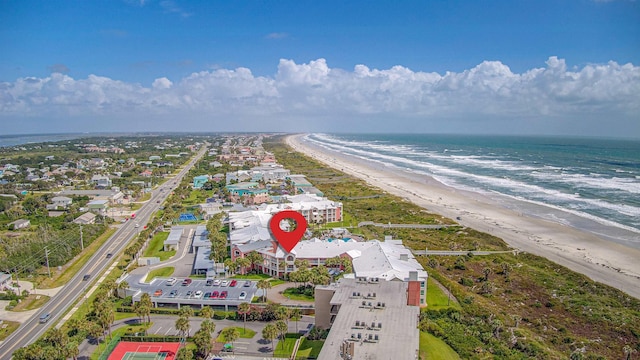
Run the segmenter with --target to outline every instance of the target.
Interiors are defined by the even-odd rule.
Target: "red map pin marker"
[[[304,216],[299,212],[290,210],[286,210],[274,214],[271,219],[269,225],[271,232],[282,248],[288,252],[292,250],[303,236],[307,228],[307,222]],[[292,231],[285,231],[280,228],[280,222],[285,219],[293,219],[296,223],[296,228]]]

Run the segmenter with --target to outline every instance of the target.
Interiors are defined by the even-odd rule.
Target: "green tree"
[[[243,314],[244,318],[243,323],[243,330],[247,331],[246,330],[246,317],[251,308],[250,304],[246,302],[242,302],[244,303],[240,303],[238,307],[238,313]]]
[[[178,351],[176,355],[176,360],[191,360],[193,359],[193,355],[192,350],[186,347],[181,347]]]
[[[290,315],[295,322],[296,330],[296,334],[298,331],[298,322],[300,319],[302,315],[302,313],[301,309],[297,308],[293,308],[292,310],[291,308],[291,313]]]
[[[257,286],[258,288],[263,290],[263,302],[266,302],[267,296],[267,290],[271,288],[271,282],[265,279],[262,279],[258,281]]]
[[[147,323],[150,323],[150,317],[151,309],[153,306],[153,304],[151,300],[151,296],[147,293],[143,293],[139,301],[143,318],[146,316],[147,318]]]
[[[210,319],[213,318],[214,314],[214,310],[209,306],[204,306],[200,311],[200,316],[201,316],[206,319]]]
[[[284,347],[284,343],[285,335],[288,330],[288,325],[282,320],[278,320],[277,322],[276,320],[275,326],[282,339],[282,343]]]
[[[237,328],[233,327],[228,327],[230,328],[227,328],[222,331],[222,335],[225,339],[226,341],[231,343],[233,345],[234,342],[239,338],[240,334]]]
[[[195,354],[197,359],[206,359],[212,349],[212,340],[211,333],[202,327],[201,329],[196,332],[193,337],[193,342],[196,347],[196,352]]]
[[[273,342],[273,341],[278,335],[278,330],[274,324],[268,324],[263,328],[262,333],[262,337],[266,340],[271,341],[272,345],[272,351],[275,352],[275,348]]]
[[[177,330],[180,337],[184,340],[188,335],[188,333],[190,329],[190,324],[189,319],[183,316],[181,316],[176,319],[175,326],[176,330]]]

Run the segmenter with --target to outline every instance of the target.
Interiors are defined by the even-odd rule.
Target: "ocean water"
[[[8,147],[32,143],[54,142],[58,141],[75,139],[88,135],[86,134],[23,134],[19,135],[0,135],[0,147]]]
[[[502,205],[527,215],[540,217],[587,231],[628,246],[640,248],[640,141],[607,139],[549,137],[479,136],[407,134],[309,134],[304,138],[315,145],[411,173],[428,175],[449,186],[488,195]]]

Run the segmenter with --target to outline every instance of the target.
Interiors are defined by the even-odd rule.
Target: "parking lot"
[[[212,279],[208,280],[202,279],[180,278],[156,278],[149,284],[139,284],[140,291],[148,293],[155,304],[162,307],[169,306],[192,305],[209,306],[216,308],[224,307],[226,311],[230,307],[234,308],[239,304],[243,302],[250,302],[258,290],[256,281],[246,280],[224,279]],[[139,300],[140,295],[134,297],[135,301]]]

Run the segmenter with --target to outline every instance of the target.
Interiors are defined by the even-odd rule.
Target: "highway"
[[[170,179],[153,191],[150,200],[139,209],[135,218],[122,224],[119,229],[115,232],[68,283],[37,312],[4,340],[0,347],[0,360],[9,360],[16,349],[26,346],[34,342],[61,318],[79,298],[89,289],[105,270],[127,246],[132,238],[136,236],[152,215],[162,204],[171,192],[177,186],[188,171],[207,151],[208,144],[205,144],[195,157],[191,159],[175,177]],[[40,315],[51,313],[51,317],[47,323],[43,324],[39,322]],[[90,275],[89,281],[83,281],[84,275]],[[112,258],[107,259],[107,253],[113,254]],[[139,228],[135,227],[136,223],[140,224]]]

